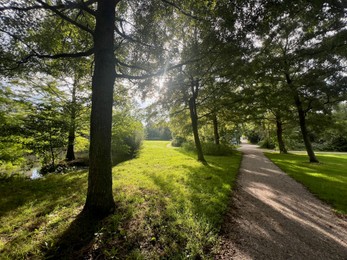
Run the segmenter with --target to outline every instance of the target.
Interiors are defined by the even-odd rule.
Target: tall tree
[[[24,65],[32,71],[39,70],[44,64],[41,59],[79,58],[93,55],[94,61],[92,81],[92,102],[90,132],[90,164],[88,182],[88,190],[84,211],[100,216],[104,216],[112,212],[115,206],[112,194],[111,147],[111,134],[113,86],[116,78],[121,79],[139,80],[161,75],[164,71],[179,67],[170,64],[171,50],[166,51],[165,41],[172,35],[167,34],[166,26],[176,12],[190,14],[179,6],[169,1],[123,1],[119,0],[53,1],[43,0],[13,1],[9,0],[0,4],[0,11],[2,18],[0,22],[0,33],[5,42],[1,47],[2,61],[0,70],[11,75],[17,69]],[[68,32],[61,30],[62,27],[69,28]],[[198,9],[202,4],[191,5]],[[165,69],[156,69],[165,64]],[[193,2],[187,0],[188,6]]]
[[[264,68],[269,74],[282,75],[282,80],[286,85],[286,93],[291,96],[296,109],[302,135],[310,162],[318,162],[311,144],[306,118],[308,113],[323,104],[337,102],[346,90],[343,84],[343,64],[347,54],[342,50],[347,41],[343,39],[346,34],[343,6],[340,2],[318,2],[304,1],[294,4],[288,0],[274,6],[271,2],[264,4],[258,20],[258,25],[253,33],[255,39],[254,43],[261,51],[261,55],[267,59],[263,61]]]

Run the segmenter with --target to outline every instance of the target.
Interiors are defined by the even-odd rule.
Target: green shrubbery
[[[229,145],[223,144],[219,144],[219,145],[209,142],[205,142],[203,143],[202,144],[202,148],[204,155],[223,156],[232,154],[233,150],[233,147]],[[194,152],[196,151],[195,144],[192,142],[184,142],[182,146],[185,150],[190,152]]]
[[[133,117],[120,112],[114,114],[113,118],[111,150],[112,154],[112,162],[114,165],[124,161],[135,157],[137,152],[140,148],[144,137],[144,131],[142,123]]]
[[[262,148],[271,149],[275,149],[276,145],[276,144],[273,140],[269,138],[266,138],[262,140],[257,144]]]
[[[172,146],[175,147],[181,147],[186,141],[187,140],[183,137],[177,136],[175,136],[171,143]]]

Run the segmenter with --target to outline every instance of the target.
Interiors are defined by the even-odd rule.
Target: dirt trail
[[[233,201],[222,229],[222,240],[220,253],[215,259],[335,259],[347,259],[347,221],[337,217],[330,207],[313,196],[308,190],[285,174],[263,155],[262,151],[251,145],[243,144],[240,150],[244,153],[236,190],[233,195]]]

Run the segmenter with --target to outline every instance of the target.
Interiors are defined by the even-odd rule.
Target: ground
[[[330,207],[316,198],[303,186],[284,173],[263,155],[262,151],[251,145],[243,145],[241,149],[244,155],[241,165],[236,190],[233,195],[233,200],[226,216],[222,231],[221,250],[215,259],[347,259],[347,221],[338,217]]]

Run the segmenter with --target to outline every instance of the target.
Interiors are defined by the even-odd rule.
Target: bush
[[[232,152],[233,151],[233,147],[228,145],[222,144],[216,145],[218,144],[210,143],[203,143],[202,145],[203,153],[207,155],[221,156],[230,155]]]
[[[202,147],[203,153],[204,155],[221,156],[230,155],[233,151],[233,147],[228,145],[222,144],[217,145],[213,143],[209,142],[207,143],[202,143]],[[196,152],[196,148],[194,143],[192,142],[185,142],[182,146],[184,150],[191,152]]]
[[[269,138],[267,138],[259,142],[259,146],[262,148],[270,149],[274,149],[276,146],[275,142]]]
[[[182,147],[185,151],[192,152],[196,152],[196,148],[194,143],[190,141],[186,141],[188,142],[183,142]]]
[[[181,147],[186,140],[184,137],[177,136],[172,140],[171,145],[174,147]]]
[[[132,159],[136,156],[137,152],[140,148],[144,137],[144,130],[141,122],[134,118],[128,115],[125,115],[120,112],[114,115],[114,121],[112,131],[112,144],[111,142],[112,161],[113,165],[115,165],[126,160]]]
[[[347,152],[347,138],[343,136],[337,136],[332,139],[329,145],[330,145],[330,150],[342,152]]]

